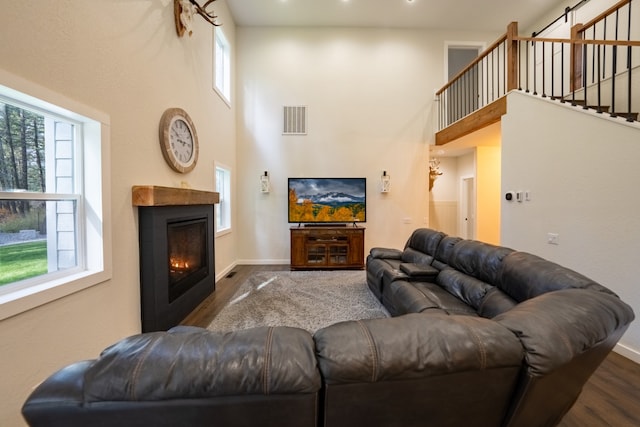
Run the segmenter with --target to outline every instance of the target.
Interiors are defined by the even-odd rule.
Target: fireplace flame
[[[174,272],[181,272],[186,271],[190,269],[190,265],[188,261],[187,260],[179,259],[175,259],[171,258],[170,261],[171,271]]]

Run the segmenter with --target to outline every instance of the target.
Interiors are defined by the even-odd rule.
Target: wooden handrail
[[[482,53],[463,69],[452,78],[451,78],[449,82],[443,86],[440,90],[436,92],[436,96],[441,94],[449,87],[459,78],[461,77],[475,65],[486,57],[497,47],[502,43],[507,40],[507,35],[506,33],[493,43]]]
[[[584,32],[588,28],[596,24],[621,8],[625,6],[633,0],[622,0],[611,7],[583,25],[580,32]]]
[[[524,37],[519,36],[509,37],[505,33],[480,55],[476,58],[467,66],[453,77],[449,82],[436,92],[436,96],[440,95],[448,88],[459,78],[490,54],[492,50],[507,40],[533,42],[546,42],[574,44],[597,45],[627,46],[636,47],[640,46],[640,41],[606,40],[592,40],[578,39],[556,38]]]
[[[593,40],[575,39],[553,38],[524,37],[523,37],[517,37],[514,39],[519,41],[536,42],[546,42],[574,44],[597,45],[624,46],[629,46],[636,47],[640,46],[640,41],[607,40]]]

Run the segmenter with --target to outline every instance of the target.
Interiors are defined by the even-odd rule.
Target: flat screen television
[[[332,223],[366,222],[366,178],[288,178],[288,223],[309,223],[313,224]]]

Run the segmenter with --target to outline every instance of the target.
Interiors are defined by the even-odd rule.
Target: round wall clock
[[[159,129],[160,144],[164,158],[170,166],[176,171],[182,173],[187,173],[194,169],[198,159],[199,149],[198,140],[195,127],[189,115],[183,110],[179,108],[170,108],[165,111],[162,116]]]

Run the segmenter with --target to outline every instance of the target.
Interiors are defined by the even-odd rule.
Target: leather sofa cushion
[[[147,401],[239,395],[260,395],[298,393],[316,393],[320,388],[321,382],[314,353],[314,345],[311,335],[302,329],[283,327],[261,327],[223,334],[197,328],[175,328],[168,333],[162,332],[142,334],[124,339],[106,349],[85,374],[84,397],[86,402],[109,401]]]
[[[481,304],[486,294],[492,287],[492,286],[475,278],[453,269],[449,269],[442,272],[437,279],[436,283],[451,294],[477,310]]]
[[[432,256],[434,256],[440,242],[446,235],[445,233],[431,229],[425,228],[421,228],[415,230],[409,238],[405,246],[405,250],[410,248],[422,253]]]
[[[502,263],[504,258],[514,251],[510,248],[500,247],[477,241],[469,240],[461,240],[453,246],[449,261],[449,265],[453,268],[486,283],[493,284],[497,284],[502,272]]]
[[[458,372],[520,366],[523,358],[523,350],[519,340],[506,328],[496,322],[478,317],[417,314],[409,314],[401,317],[342,322],[317,331],[314,336],[319,366],[326,384],[337,384],[404,380],[430,377]]]
[[[433,260],[433,256],[419,251],[415,249],[411,248],[406,248],[402,254],[402,262],[405,263],[413,263],[413,264],[426,266],[430,265]]]
[[[435,303],[437,307],[449,314],[456,314],[477,316],[475,308],[469,305],[438,285],[433,283],[423,282],[417,282],[412,284],[429,299]]]
[[[437,249],[432,265],[439,270],[442,270],[448,267],[449,262],[453,250],[453,246],[463,239],[459,237],[445,236],[441,241]]]
[[[514,299],[496,287],[492,287],[486,294],[480,305],[477,309],[478,315],[488,318],[492,318],[509,310],[518,304]]]
[[[390,311],[393,316],[397,316],[410,313],[419,313],[428,310],[440,310],[444,315],[447,312],[442,311],[436,302],[429,298],[412,283],[402,280],[394,282],[384,290],[383,298],[383,302]]]
[[[491,318],[510,309],[518,303],[508,295],[495,286],[486,283],[453,269],[446,269],[439,274],[436,283],[453,295],[475,309],[478,315],[484,317]]]
[[[614,295],[612,291],[579,273],[534,255],[523,252],[513,252],[504,258],[502,274],[500,280],[495,282],[502,290],[519,302],[538,296],[551,291],[574,288],[589,289]]]

